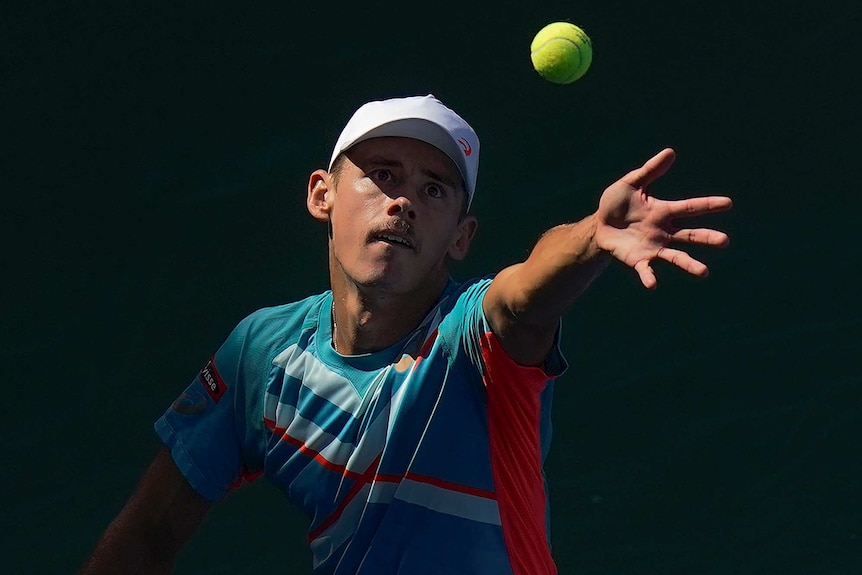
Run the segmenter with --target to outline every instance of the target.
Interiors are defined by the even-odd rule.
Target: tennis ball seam
[[[553,36],[555,37],[550,37],[544,41],[541,45],[531,49],[531,54],[541,50],[547,46],[550,42],[559,40],[564,41],[569,43],[576,48],[580,52],[580,45],[574,40],[570,38],[559,36]],[[592,45],[589,39],[579,34],[579,40],[588,45]]]
[[[551,42],[562,41],[569,43],[577,52],[578,64],[574,71],[560,80],[563,83],[568,83],[574,81],[582,71],[584,67],[584,55],[579,44],[570,38],[558,37],[553,37],[546,40],[542,45],[537,47],[531,51],[531,56],[536,53],[539,52]]]

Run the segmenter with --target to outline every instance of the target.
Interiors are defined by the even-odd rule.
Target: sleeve
[[[509,368],[525,372],[540,369],[526,366],[520,366],[509,358],[493,333],[484,313],[482,302],[493,279],[491,275],[470,285],[461,295],[455,305],[462,308],[460,312],[464,319],[462,342],[471,360],[484,376],[487,367],[485,361],[489,354],[504,356]],[[567,369],[568,365],[560,349],[560,340],[561,322],[557,328],[552,347],[547,356],[540,371],[545,375],[545,379],[554,379],[562,375]]]
[[[484,313],[482,302],[492,279],[486,278],[466,288],[457,305],[463,305],[463,345],[470,360],[479,370],[486,394],[488,437],[492,472],[504,541],[514,571],[528,573],[557,573],[550,551],[549,518],[550,507],[543,465],[549,448],[552,431],[551,420],[551,402],[554,379],[565,371],[567,366],[559,347],[559,325],[551,349],[541,367],[518,365],[505,351],[488,323]]]
[[[262,441],[255,437],[261,427],[248,423],[263,419],[255,416],[262,402],[254,398],[262,395],[254,390],[261,390],[263,376],[256,377],[262,370],[253,365],[256,354],[246,354],[253,314],[241,322],[217,351],[206,363],[197,376],[156,422],[155,431],[169,449],[178,468],[196,491],[211,501],[219,500],[243,479],[251,480],[259,475],[263,464],[262,450],[257,447]]]

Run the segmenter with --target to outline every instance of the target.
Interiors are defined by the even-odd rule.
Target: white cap
[[[329,165],[330,171],[339,154],[360,142],[371,138],[391,136],[413,138],[435,146],[452,160],[461,174],[468,196],[468,209],[472,202],[475,191],[478,170],[479,150],[479,141],[476,133],[466,121],[430,94],[425,96],[416,96],[368,102],[359,108],[350,119],[337,140]]]

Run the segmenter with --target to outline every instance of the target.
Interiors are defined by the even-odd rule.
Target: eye
[[[431,184],[426,187],[426,192],[430,197],[435,198],[444,198],[446,195],[446,190],[442,187],[436,184]]]
[[[389,170],[385,169],[376,170],[373,175],[375,179],[384,182],[388,182],[393,179],[393,175]]]

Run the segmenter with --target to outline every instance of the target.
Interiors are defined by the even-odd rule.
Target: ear
[[[458,224],[458,234],[449,249],[448,254],[453,260],[460,261],[466,257],[472,240],[476,232],[478,226],[478,222],[476,218],[466,214]]]
[[[334,188],[331,175],[323,170],[316,170],[310,176],[308,185],[307,200],[307,208],[309,212],[315,219],[325,222],[329,221],[332,203]]]

